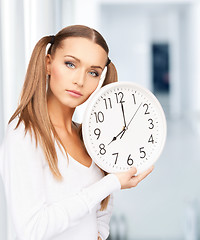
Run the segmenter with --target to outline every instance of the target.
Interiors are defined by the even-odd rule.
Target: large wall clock
[[[89,102],[84,115],[82,129],[84,143],[89,154],[95,163],[106,172],[111,173],[126,171],[133,166],[137,168],[137,174],[141,173],[154,164],[159,157],[164,147],[166,136],[166,120],[164,112],[157,98],[147,89],[137,84],[130,82],[119,82],[109,84],[103,87],[93,95]]]

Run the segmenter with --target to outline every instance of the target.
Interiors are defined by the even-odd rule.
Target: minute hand
[[[123,103],[121,101],[121,108],[123,116],[124,124],[125,129],[126,127],[126,123],[124,111]]]
[[[134,114],[126,127],[128,129],[129,126],[131,122],[135,116],[142,104],[143,103],[141,103]]]

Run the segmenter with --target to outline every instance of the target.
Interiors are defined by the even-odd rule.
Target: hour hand
[[[126,130],[126,129],[127,128],[123,127],[122,131],[115,136],[114,136],[112,140],[108,145],[114,141],[122,134],[123,135]],[[121,137],[120,136],[120,138],[121,138]]]

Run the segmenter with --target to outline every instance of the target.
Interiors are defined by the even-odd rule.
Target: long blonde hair
[[[93,29],[82,25],[74,25],[65,28],[58,32],[54,37],[50,36],[47,36],[40,39],[33,50],[26,74],[19,104],[16,110],[9,121],[9,123],[18,116],[19,120],[16,129],[22,121],[25,126],[25,132],[29,131],[31,135],[34,135],[37,144],[41,145],[50,169],[55,178],[62,180],[61,174],[58,168],[58,160],[55,145],[55,139],[61,144],[62,144],[49,117],[47,106],[47,90],[48,84],[46,70],[46,52],[47,44],[51,43],[53,38],[54,42],[50,46],[47,52],[53,56],[58,48],[62,47],[62,41],[69,37],[81,37],[86,38],[101,46],[108,54],[109,50],[105,40],[100,33]],[[107,73],[103,85],[118,81],[117,80],[117,73],[114,64],[111,62],[107,67]],[[106,208],[108,201],[108,197],[101,202],[102,210]]]

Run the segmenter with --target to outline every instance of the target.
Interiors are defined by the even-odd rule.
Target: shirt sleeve
[[[12,215],[14,226],[20,240],[44,240],[51,239],[68,228],[75,225],[99,203],[106,197],[113,192],[120,189],[120,182],[114,174],[110,174],[104,177],[99,181],[75,194],[71,196],[66,196],[61,200],[52,204],[47,203],[45,194],[44,165],[42,160],[44,157],[41,149],[36,147],[34,142],[29,133],[28,132],[25,136],[23,127],[19,126],[16,130],[9,129],[3,146],[3,158],[2,175],[5,187],[8,206]]]
[[[111,194],[110,197],[107,208],[106,209],[102,211],[100,210],[101,206],[101,204],[97,212],[97,222],[99,235],[101,238],[103,240],[107,239],[109,235],[110,226],[109,225],[112,214],[113,208],[113,194]]]

